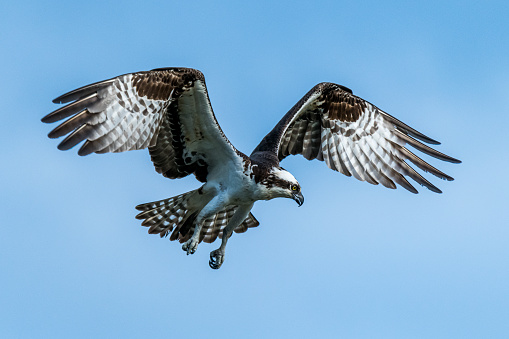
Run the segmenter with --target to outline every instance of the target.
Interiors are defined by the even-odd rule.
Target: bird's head
[[[270,172],[266,179],[261,183],[267,188],[269,195],[268,199],[279,197],[290,198],[296,201],[300,207],[304,202],[304,198],[302,194],[300,185],[293,175],[287,171],[281,168],[273,168]]]

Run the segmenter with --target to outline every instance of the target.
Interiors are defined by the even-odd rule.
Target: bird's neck
[[[269,151],[262,151],[258,152],[254,152],[250,155],[250,159],[253,164],[263,165],[267,167],[279,167],[279,160],[277,154],[274,153]]]

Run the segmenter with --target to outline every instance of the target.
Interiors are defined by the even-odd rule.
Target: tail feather
[[[187,213],[187,205],[188,195],[193,192],[189,192],[184,194],[170,198],[154,202],[147,203],[136,206],[136,209],[143,211],[136,216],[137,219],[144,220],[141,225],[144,226],[149,227],[149,234],[160,234],[161,237],[165,237],[177,226],[182,225]]]
[[[163,200],[137,205],[136,209],[141,211],[135,218],[143,220],[142,226],[149,227],[148,233],[153,234],[158,234],[162,237],[166,237],[170,234],[170,241],[177,240],[182,243],[188,240],[194,232],[195,226],[194,222],[197,215],[204,206],[197,207],[190,201],[195,195],[196,190],[177,196]],[[222,231],[236,211],[237,206],[229,206],[205,220],[200,234],[199,241],[202,242],[213,243],[218,237],[222,239]],[[248,228],[257,227],[259,223],[254,216],[250,213],[248,217],[234,230],[237,234],[246,232]]]
[[[235,212],[237,207],[236,206],[232,206],[221,211],[215,215],[205,220],[200,236],[200,241],[204,240],[203,241],[207,243],[212,243],[218,238],[222,239],[224,226],[226,226]],[[258,220],[250,212],[248,216],[239,226],[237,226],[234,230],[235,233],[242,233],[246,232],[248,228],[257,227],[259,224]]]

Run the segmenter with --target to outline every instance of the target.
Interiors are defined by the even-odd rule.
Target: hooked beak
[[[304,197],[300,191],[298,194],[293,194],[293,200],[295,200],[300,208],[304,202]]]

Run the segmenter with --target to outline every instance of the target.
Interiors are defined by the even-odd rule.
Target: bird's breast
[[[239,166],[235,168],[228,167],[214,173],[209,173],[207,180],[207,185],[212,186],[217,190],[217,194],[223,195],[226,201],[233,205],[240,205],[252,203],[257,200],[260,200],[259,188],[255,181],[251,166]]]

